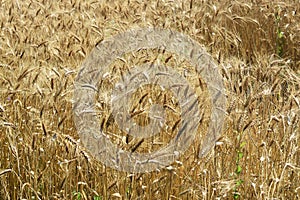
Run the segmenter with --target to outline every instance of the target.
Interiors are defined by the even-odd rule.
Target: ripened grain
[[[281,1],[253,0],[231,1],[227,0],[213,1],[176,0],[172,1],[83,1],[75,0],[65,1],[9,0],[0,2],[0,183],[0,199],[94,199],[195,199],[232,199],[236,193],[243,199],[300,199],[300,126],[300,13],[300,2],[295,0]],[[139,152],[152,152],[162,147],[176,135],[181,125],[179,101],[168,90],[164,90],[158,86],[144,86],[135,92],[130,101],[131,114],[135,121],[143,126],[149,123],[148,115],[150,106],[157,102],[166,108],[166,122],[168,127],[154,137],[143,139],[136,139],[119,130],[110,112],[110,107],[106,102],[115,83],[133,67],[147,63],[163,63],[167,66],[172,67],[188,80],[196,92],[202,117],[198,135],[192,146],[172,165],[154,172],[141,174],[133,174],[116,171],[101,164],[82,145],[73,121],[72,112],[73,83],[84,59],[99,42],[123,31],[136,27],[149,27],[162,27],[176,30],[187,34],[206,48],[218,65],[226,87],[227,107],[226,125],[214,149],[203,159],[198,158],[200,145],[209,125],[211,106],[206,84],[202,78],[197,76],[193,66],[178,55],[153,49],[129,53],[112,63],[97,87],[88,84],[84,86],[102,94],[97,100],[99,122],[114,143],[127,150]],[[244,180],[241,185],[237,187],[238,180]],[[237,162],[239,153],[244,154]],[[238,165],[243,171],[237,173]]]

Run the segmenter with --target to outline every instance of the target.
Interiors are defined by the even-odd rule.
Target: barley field
[[[214,1],[198,0],[141,1],[137,0],[116,1],[68,0],[49,1],[44,0],[0,0],[0,164],[0,199],[94,199],[275,199],[300,199],[300,14],[300,0],[277,1],[257,0],[248,1],[244,0],[237,1],[221,0]],[[122,75],[135,66],[145,63],[159,62],[171,67],[184,76],[186,69],[190,72],[187,79],[199,97],[199,108],[202,116],[196,138],[192,145],[171,165],[152,172],[142,173],[121,172],[104,165],[83,145],[73,119],[73,104],[74,82],[82,64],[97,44],[117,34],[138,27],[156,27],[175,30],[184,33],[199,43],[212,56],[220,71],[225,87],[227,100],[226,119],[221,135],[209,153],[203,157],[198,157],[199,150],[203,144],[201,140],[207,131],[210,119],[211,105],[206,83],[197,75],[189,62],[176,55],[156,49],[147,49],[129,53],[112,63],[109,69],[113,76],[108,80],[104,80],[97,90],[104,92],[112,87]],[[96,99],[99,113],[99,121],[113,143],[128,151],[151,152],[163,147],[175,136],[180,119],[178,100],[174,99],[171,92],[154,85],[148,85],[137,90],[129,102],[132,113],[137,123],[144,125],[148,123],[148,112],[151,102],[149,98],[169,108],[166,112],[166,122],[169,128],[155,136],[141,140],[134,138],[119,130],[110,114],[110,108],[100,98]]]

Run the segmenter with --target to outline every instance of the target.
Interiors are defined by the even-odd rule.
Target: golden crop
[[[278,1],[257,0],[249,1],[244,0],[238,1],[221,0],[215,1],[198,0],[150,1],[99,1],[61,0],[57,1],[35,0],[1,0],[0,8],[0,199],[234,199],[300,199],[300,47],[300,4],[298,0]],[[227,104],[226,123],[221,136],[209,155],[204,158],[198,158],[200,139],[207,129],[210,116],[210,101],[204,81],[193,72],[193,67],[178,55],[156,50],[142,50],[128,54],[113,63],[110,69],[116,75],[99,86],[99,92],[111,89],[113,85],[127,70],[136,65],[158,61],[174,68],[183,75],[187,69],[191,75],[187,78],[199,96],[199,107],[203,116],[199,130],[199,136],[192,146],[173,165],[155,172],[140,174],[131,174],[110,169],[97,161],[81,143],[73,121],[72,102],[74,81],[83,61],[98,43],[116,34],[132,28],[149,26],[173,29],[188,35],[206,48],[218,65],[226,87]],[[127,150],[145,152],[154,151],[162,147],[175,136],[180,119],[178,103],[170,91],[163,91],[157,86],[149,85],[138,90],[132,98],[131,114],[140,125],[148,123],[147,113],[152,100],[162,104],[167,108],[167,122],[169,127],[157,136],[141,140],[130,137],[118,129],[109,113],[109,107],[98,98],[99,121],[114,143]]]

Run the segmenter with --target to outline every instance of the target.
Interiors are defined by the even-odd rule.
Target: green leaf
[[[94,195],[93,200],[102,200],[102,197],[100,196],[95,196]]]
[[[247,143],[245,141],[240,144],[240,148],[243,148]]]
[[[234,193],[234,199],[238,199],[240,196],[238,193]]]
[[[240,160],[243,156],[243,153],[242,152],[238,152],[238,157]]]
[[[239,174],[241,173],[242,169],[242,168],[239,164],[237,167],[236,173]]]
[[[240,186],[243,182],[244,181],[240,179],[240,180],[237,181],[236,186]]]

